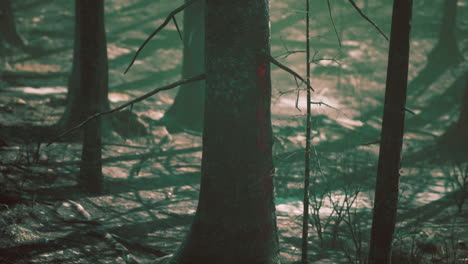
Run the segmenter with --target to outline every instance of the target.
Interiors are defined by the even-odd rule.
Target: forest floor
[[[156,123],[172,103],[177,90],[164,92],[135,105],[132,110],[148,133],[139,137],[111,132],[104,138],[103,171],[105,178],[105,194],[98,196],[87,195],[76,187],[81,151],[80,137],[50,144],[37,139],[42,130],[58,121],[64,110],[68,78],[72,61],[73,35],[73,1],[49,0],[22,0],[14,3],[18,30],[31,48],[28,52],[10,49],[10,55],[2,57],[0,91],[0,263],[157,263],[176,251],[189,227],[197,205],[200,175],[201,136],[193,133],[170,134]],[[310,246],[310,263],[364,263],[368,244],[372,204],[379,147],[375,142],[379,140],[388,50],[388,42],[346,3],[333,3],[333,15],[341,40],[340,48],[331,23],[325,1],[312,10],[312,48],[316,59],[327,58],[312,65],[312,83],[316,90],[313,96],[313,142],[314,146]],[[459,0],[457,34],[462,61],[440,68],[426,58],[437,42],[441,18],[442,0],[432,1],[415,1],[407,107],[414,113],[408,113],[405,131],[399,214],[394,247],[395,263],[468,263],[468,208],[461,203],[463,193],[457,186],[467,181],[468,160],[453,158],[451,149],[439,146],[438,140],[457,119],[464,87],[467,57],[468,1]],[[128,74],[122,74],[142,41],[183,1],[106,0],[110,89],[109,99],[114,107],[153,89],[180,79],[182,46],[175,26],[169,25],[146,48]],[[300,249],[305,133],[305,92],[296,93],[295,79],[273,66],[273,118],[276,204],[282,263],[292,263],[300,258]],[[305,73],[304,53],[286,53],[304,49],[305,36],[302,1],[271,1],[272,54],[301,74]],[[391,19],[390,2],[369,4],[364,10],[389,35]],[[131,131],[132,124],[122,121],[123,130]]]

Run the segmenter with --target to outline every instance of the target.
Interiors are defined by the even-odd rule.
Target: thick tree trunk
[[[180,88],[175,98],[174,102],[166,112],[162,120],[165,124],[167,130],[171,133],[182,131],[185,129],[201,132],[203,127],[204,97],[205,81],[200,81],[185,85]],[[189,78],[201,74],[205,72],[205,1],[201,0],[187,8],[184,13],[183,41],[184,39],[183,62],[182,78]]]
[[[272,135],[270,111],[271,89],[270,70],[269,63],[262,54],[269,53],[269,21],[267,0],[248,0],[242,1],[220,0],[206,0],[206,88],[203,145],[202,174],[199,202],[195,218],[188,235],[170,263],[191,264],[205,263],[234,264],[244,263],[255,264],[279,263],[279,253],[273,187]]]
[[[86,96],[84,89],[91,88],[86,86],[86,82],[91,82],[92,76],[107,76],[102,81],[104,85],[99,87],[95,92],[99,98],[103,98],[98,111],[104,111],[109,109],[107,78],[108,73],[106,39],[104,25],[104,14],[98,14],[99,10],[89,9],[100,3],[88,3],[88,1],[83,1],[83,3],[75,3],[75,37],[72,70],[68,83],[67,101],[65,111],[63,115],[57,124],[60,130],[65,130],[72,127],[81,122],[88,117],[88,113],[87,109],[89,106],[90,98]],[[101,65],[105,65],[105,67],[90,66],[85,64],[85,60],[92,60],[90,53],[94,53],[93,49],[103,53],[98,55],[95,60],[100,62]],[[95,24],[90,26],[91,23],[102,23],[102,25]],[[94,28],[96,25],[103,28]],[[102,16],[96,18],[90,16]],[[93,46],[96,42],[99,45]],[[102,2],[100,0],[95,2]]]
[[[75,55],[74,72],[75,80],[78,84],[74,90],[80,98],[85,103],[79,106],[74,106],[85,116],[89,116],[102,110],[107,101],[108,76],[107,52],[104,21],[104,0],[75,0],[77,26],[76,27],[77,37],[75,40]],[[87,191],[94,193],[100,193],[102,189],[101,156],[101,124],[100,117],[85,125],[84,132],[82,159],[79,182]]]
[[[394,0],[390,45],[383,120],[378,167],[373,216],[369,256],[369,264],[381,264],[390,263],[391,255],[391,248],[396,220],[399,188],[401,156],[403,137],[408,69],[410,36],[412,5],[412,0]]]

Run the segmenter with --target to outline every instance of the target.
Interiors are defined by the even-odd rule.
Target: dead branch
[[[130,68],[131,68],[139,54],[142,50],[152,38],[158,34],[172,19],[174,19],[175,15],[182,11],[186,8],[194,3],[199,0],[190,0],[181,6],[175,9],[169,14],[165,20],[156,30],[152,32],[139,48],[136,52],[131,62],[127,68],[124,73],[127,73]]]
[[[331,5],[330,0],[327,0],[327,4],[330,18],[336,35],[338,41],[339,47],[343,46],[341,44],[341,40],[338,32],[336,26],[332,13]]]
[[[311,85],[302,77],[297,73],[295,71],[279,62],[274,58],[271,55],[263,54],[269,61],[280,68],[289,73],[299,80],[304,83],[313,91],[315,91]]]
[[[88,118],[79,124],[67,130],[59,135],[54,139],[46,145],[48,146],[64,136],[77,129],[83,126],[92,120],[99,117],[103,115],[107,115],[121,110],[134,104],[144,100],[162,91],[169,90],[182,85],[193,82],[202,80],[206,78],[206,74],[202,74],[187,79],[181,80],[165,86],[157,88],[152,91],[126,103],[122,105],[105,112],[100,112],[88,117]]]
[[[354,0],[348,0],[350,3],[362,17],[366,20],[377,29],[384,38],[388,41],[389,39],[385,33],[379,28],[377,24],[372,21],[368,16],[364,14],[362,10],[358,7]]]

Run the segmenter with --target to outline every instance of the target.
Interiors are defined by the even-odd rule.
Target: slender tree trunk
[[[237,264],[241,263],[258,264],[279,263],[279,253],[273,190],[272,132],[270,112],[271,92],[270,67],[263,53],[269,54],[269,21],[267,0],[248,0],[242,1],[220,0],[206,0],[206,88],[203,145],[202,175],[198,208],[188,235],[170,263],[196,264],[201,263]]]
[[[85,93],[84,89],[89,88],[86,84],[92,79],[91,76],[106,76],[105,85],[95,90],[99,98],[103,98],[99,106],[99,111],[109,110],[107,78],[108,73],[106,39],[104,25],[104,14],[99,14],[100,10],[88,9],[98,5],[103,0],[95,1],[91,1],[97,3],[87,3],[90,1],[81,1],[84,3],[76,3],[80,1],[75,0],[75,37],[72,70],[68,83],[67,101],[65,111],[63,115],[57,124],[60,130],[66,130],[81,122],[88,117],[88,113],[87,109],[89,105],[90,99]],[[91,53],[98,49],[101,53],[94,59],[106,67],[103,67],[94,65],[91,67],[85,63],[93,64],[85,60],[93,60]],[[103,28],[94,28],[96,25]],[[99,45],[93,46],[95,42]],[[97,23],[103,23],[99,26]],[[96,18],[95,16],[101,16]]]
[[[390,263],[391,255],[391,248],[396,220],[399,188],[401,156],[403,137],[408,71],[412,6],[412,0],[394,0],[390,45],[383,120],[378,167],[373,216],[369,257],[369,264],[381,264]]]
[[[75,40],[75,57],[76,63],[74,63],[73,75],[78,83],[74,90],[87,103],[75,107],[85,116],[89,116],[102,110],[107,101],[108,79],[107,49],[106,42],[104,20],[104,0],[75,0],[76,16],[76,28],[77,36]],[[94,193],[100,193],[102,190],[102,184],[103,180],[101,170],[101,124],[100,117],[88,123],[84,128],[84,133],[82,159],[79,182],[87,191]]]
[[[204,97],[205,81],[201,81],[185,85],[180,88],[178,93],[175,98],[174,102],[166,112],[162,120],[170,133],[178,132],[185,129],[201,132],[203,127]],[[184,12],[184,19],[183,36],[184,45],[183,56],[183,66],[182,77],[187,78],[201,74],[205,72],[205,4],[205,0],[201,0],[187,8]]]

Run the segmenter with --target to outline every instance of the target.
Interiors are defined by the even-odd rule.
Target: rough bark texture
[[[58,123],[59,129],[64,130],[70,128],[79,123],[88,117],[88,113],[87,109],[91,99],[85,93],[84,89],[95,89],[95,96],[99,98],[103,98],[98,111],[104,111],[109,109],[109,103],[107,99],[108,92],[107,79],[108,73],[106,39],[104,25],[104,13],[96,9],[102,0],[97,1],[81,1],[84,3],[75,3],[75,36],[72,72],[68,83],[67,102],[64,114]],[[103,85],[89,87],[89,82],[97,82],[94,76],[105,76],[105,79],[99,81]],[[99,67],[92,63],[94,59],[99,65]]]
[[[77,26],[76,27],[77,37],[75,40],[75,54],[74,75],[78,84],[73,91],[80,92],[81,100],[85,100],[85,104],[76,107],[78,111],[86,116],[89,116],[102,110],[104,105],[107,100],[108,78],[107,52],[104,22],[104,0],[75,0]],[[102,189],[101,156],[101,126],[100,117],[85,125],[84,132],[82,159],[79,182],[88,191],[94,193],[100,193]]]
[[[267,0],[248,0],[242,1],[220,0],[206,0],[206,88],[203,144],[202,175],[198,208],[192,225],[188,235],[176,254],[168,263],[188,264],[203,263],[238,264],[242,263],[257,264],[279,263],[279,253],[273,187],[272,135],[270,111],[271,87],[269,64],[261,53],[269,53],[269,21]]]
[[[178,132],[186,129],[201,132],[203,127],[204,97],[205,81],[200,81],[182,86],[179,90],[175,98],[174,102],[166,112],[162,120],[170,133]],[[184,42],[183,59],[183,66],[182,75],[183,79],[192,77],[201,74],[205,72],[205,1],[201,0],[187,8],[184,12],[184,17],[183,38]]]
[[[412,0],[394,0],[389,57],[382,129],[375,196],[369,256],[369,264],[381,264],[390,263],[391,259],[391,247],[396,220],[398,199],[402,143],[403,139],[406,95],[408,72],[409,51],[411,22]]]

